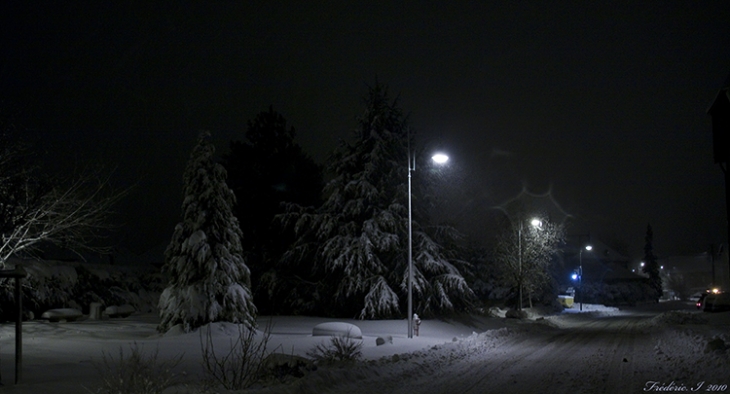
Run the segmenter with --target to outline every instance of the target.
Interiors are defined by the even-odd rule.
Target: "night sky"
[[[489,218],[494,206],[518,193],[524,185],[535,194],[551,190],[555,200],[574,217],[569,233],[587,233],[633,256],[641,256],[647,222],[653,226],[656,255],[697,254],[727,240],[723,175],[712,159],[711,123],[706,111],[730,72],[730,1],[610,2],[472,2],[372,1],[368,2],[258,1],[181,3],[99,2],[71,5],[60,2],[4,2],[0,7],[0,111],[27,138],[41,144],[44,159],[55,169],[91,161],[117,167],[113,180],[118,187],[138,182],[134,192],[119,208],[124,223],[119,244],[140,251],[168,241],[180,214],[182,171],[199,129],[211,130],[222,154],[231,139],[243,139],[247,121],[271,105],[297,129],[297,142],[321,164],[341,139],[351,139],[368,85],[380,81],[396,94],[422,144],[436,141],[452,156],[452,179],[449,216],[475,239],[491,237]]]

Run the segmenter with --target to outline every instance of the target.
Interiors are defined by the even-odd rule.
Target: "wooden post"
[[[15,343],[15,385],[20,382],[22,375],[22,319],[23,311],[22,307],[21,276],[15,276],[15,297],[18,310],[16,318]]]
[[[22,287],[21,289],[22,279],[27,275],[21,266],[16,266],[14,270],[0,270],[0,278],[15,278],[15,285],[14,294],[17,307],[15,338],[15,384],[17,384],[21,381],[22,375],[22,304]]]

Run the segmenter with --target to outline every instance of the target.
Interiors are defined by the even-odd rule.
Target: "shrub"
[[[331,364],[338,362],[351,362],[356,361],[361,358],[362,341],[354,340],[345,335],[331,336],[329,345],[322,343],[317,345],[306,354],[318,363]]]
[[[200,329],[200,340],[203,359],[204,372],[209,384],[219,384],[229,390],[241,390],[249,387],[263,376],[264,368],[264,360],[268,354],[266,349],[271,333],[271,322],[265,327],[261,341],[255,341],[256,330],[238,323],[238,334],[235,340],[230,340],[230,348],[225,355],[217,353],[213,341],[211,330],[211,324],[207,326],[205,337],[203,335],[203,328]]]
[[[102,362],[95,365],[102,379],[100,386],[94,392],[100,394],[158,394],[177,383],[177,376],[173,370],[180,362],[183,354],[176,356],[171,360],[158,361],[158,349],[149,354],[145,354],[135,342],[130,348],[131,354],[125,356],[124,350],[120,347],[118,360],[106,352],[102,352]]]
[[[93,265],[70,262],[66,263],[37,260],[26,260],[21,263],[28,275],[22,280],[23,304],[24,310],[33,312],[37,317],[48,309],[64,307],[78,307],[84,313],[88,313],[90,303],[99,302],[106,306],[126,304],[133,304],[137,310],[150,311],[150,299],[159,299],[154,295],[160,291],[160,279],[158,273],[147,267],[137,268],[133,271],[124,271],[106,266],[100,275],[101,269],[90,270]],[[14,280],[0,278],[0,311],[15,311],[14,288]],[[8,317],[0,312],[0,321]]]

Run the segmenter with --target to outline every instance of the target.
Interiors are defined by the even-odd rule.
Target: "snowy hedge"
[[[15,262],[22,266],[28,275],[23,281],[22,291],[23,295],[23,308],[26,313],[31,312],[38,317],[46,310],[55,308],[74,307],[88,314],[90,302],[100,302],[103,306],[126,304],[132,304],[138,311],[152,312],[162,287],[162,280],[158,271],[152,267],[147,268],[143,267],[125,268],[115,266],[53,261],[26,260]],[[14,279],[0,279],[0,320],[12,320],[15,308],[14,291]]]
[[[658,297],[654,289],[646,281],[627,281],[608,284],[602,283],[583,283],[583,302],[598,303],[606,305],[634,305],[641,302],[656,301]],[[578,292],[578,302],[582,298]]]

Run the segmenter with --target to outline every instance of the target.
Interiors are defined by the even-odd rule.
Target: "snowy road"
[[[504,392],[566,393],[570,392],[613,393],[639,392],[650,377],[643,376],[641,367],[653,353],[649,334],[643,332],[637,325],[645,318],[634,316],[614,316],[576,322],[576,326],[554,330],[547,330],[536,336],[519,336],[494,350],[467,358],[437,371],[432,382],[425,382],[415,392],[434,393],[454,392],[463,393]],[[412,392],[404,387],[400,393]]]
[[[264,381],[245,392],[258,394],[331,393],[421,394],[460,393],[632,393],[655,391],[689,391],[701,384],[701,391],[730,392],[730,312],[712,314],[699,312],[691,304],[666,304],[624,310],[605,308],[580,314],[569,311],[543,318],[536,314],[525,320],[475,316],[454,321],[430,320],[423,322],[421,337],[410,339],[402,334],[405,321],[350,321],[359,325],[363,333],[363,359],[357,363],[318,368],[297,378]],[[101,377],[96,369],[103,351],[112,356],[134,343],[150,351],[158,349],[161,361],[183,354],[184,358],[179,370],[181,381],[165,393],[201,393],[200,333],[156,333],[157,316],[139,315],[127,319],[62,323],[35,321],[24,324],[24,382],[16,386],[7,381],[13,377],[13,325],[0,325],[0,366],[7,383],[0,392],[18,394],[53,392],[57,394],[90,392]],[[283,316],[275,318],[269,351],[303,355],[316,344],[326,340],[311,335],[312,327],[330,319]],[[213,323],[212,327],[219,345],[229,344],[234,327],[228,323]],[[376,337],[393,335],[393,344],[376,346]]]
[[[488,337],[481,336],[445,345],[436,350],[437,356],[424,354],[389,364],[372,366],[359,372],[349,371],[353,375],[349,380],[336,377],[333,381],[344,382],[330,387],[328,392],[425,394],[454,393],[637,393],[663,387],[685,385],[688,390],[704,382],[703,390],[710,384],[730,384],[727,374],[709,371],[710,377],[694,372],[694,365],[682,365],[702,355],[668,356],[660,351],[658,345],[666,334],[664,330],[650,330],[647,324],[654,315],[623,314],[614,316],[576,315],[545,324],[533,324],[526,330],[506,330],[501,337],[498,329]],[[321,391],[323,385],[314,383],[312,387]]]

